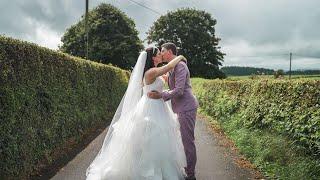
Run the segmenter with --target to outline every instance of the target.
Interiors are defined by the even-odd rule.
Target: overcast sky
[[[216,31],[216,35],[222,39],[220,45],[226,54],[224,65],[228,66],[233,65],[261,67],[287,70],[289,66],[289,53],[293,52],[292,69],[320,69],[320,0],[314,0],[200,0],[134,0],[147,6],[163,14],[178,8],[187,7],[192,7],[209,12],[217,20]],[[85,0],[0,0],[0,34],[33,42],[52,49],[57,49],[58,45],[61,44],[60,39],[67,28],[79,21],[85,10]],[[160,15],[142,7],[128,0],[89,0],[91,9],[103,2],[112,4],[120,9],[135,21],[141,40],[145,39],[147,30]]]

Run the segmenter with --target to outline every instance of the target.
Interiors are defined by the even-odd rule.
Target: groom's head
[[[161,46],[161,54],[163,58],[164,63],[165,62],[169,62],[176,57],[177,53],[177,49],[175,44],[170,42],[166,43]]]

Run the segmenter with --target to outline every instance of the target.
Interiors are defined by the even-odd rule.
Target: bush
[[[316,80],[299,80],[289,81],[283,80],[279,81],[275,80],[261,80],[253,81],[251,80],[231,81],[212,80],[203,82],[203,84],[198,83],[201,87],[196,88],[203,92],[197,93],[198,98],[203,109],[211,115],[218,118],[222,115],[240,113],[242,117],[242,124],[249,128],[267,129],[279,134],[285,135],[293,139],[297,144],[302,146],[313,155],[320,156],[320,81]],[[219,109],[219,104],[228,105],[223,109]]]
[[[70,141],[78,144],[84,139],[84,135],[89,131],[101,127],[106,127],[112,118],[114,112],[117,107],[126,88],[128,79],[127,72],[114,67],[93,62],[70,56],[66,54],[60,53],[29,43],[0,36],[0,43],[0,160],[0,178],[20,178],[24,179],[39,167],[41,162],[49,166],[58,157],[65,153],[62,149],[69,146]]]
[[[235,143],[240,151],[242,153],[259,168],[262,169],[266,176],[272,179],[319,179],[320,175],[320,107],[320,80],[294,80],[290,81],[284,80],[241,80],[237,81],[217,80],[192,79],[193,88],[200,104],[200,111],[216,119],[224,131]]]

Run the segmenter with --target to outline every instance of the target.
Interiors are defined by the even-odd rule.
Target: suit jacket
[[[169,76],[168,81],[169,90],[163,91],[161,95],[165,102],[166,101],[171,99],[171,101],[173,112],[178,113],[187,111],[195,109],[199,106],[199,104],[192,92],[190,78],[190,74],[189,70],[185,61],[180,61],[175,67],[173,71],[169,72]]]

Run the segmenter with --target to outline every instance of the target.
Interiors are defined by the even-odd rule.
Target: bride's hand
[[[164,74],[163,73],[162,78],[166,81],[164,82],[168,82],[168,73]]]

